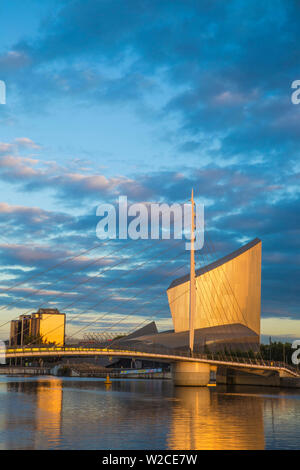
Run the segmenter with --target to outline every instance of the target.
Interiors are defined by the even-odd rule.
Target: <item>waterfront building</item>
[[[196,302],[194,330],[195,351],[203,352],[207,351],[214,352],[223,350],[248,351],[258,351],[260,340],[261,288],[261,240],[256,238],[228,255],[196,271]],[[167,290],[168,301],[174,329],[164,332],[140,332],[133,337],[126,337],[121,340],[122,343],[139,343],[138,347],[151,347],[156,346],[161,348],[189,350],[189,312],[190,290],[190,276],[186,275],[173,281]]]
[[[23,346],[31,342],[37,341],[35,342],[41,341],[44,343],[48,343],[55,344],[59,346],[63,346],[65,342],[65,329],[66,317],[65,313],[61,313],[58,309],[40,308],[38,311],[29,315],[20,315],[19,319],[11,321],[10,336],[10,340],[9,342],[10,346]]]
[[[261,283],[261,240],[256,238],[230,254],[196,271],[196,289],[198,294],[196,304],[195,329],[213,327],[232,324],[239,324],[247,327],[260,336]],[[189,330],[189,274],[173,281],[167,291],[168,299],[175,333]]]

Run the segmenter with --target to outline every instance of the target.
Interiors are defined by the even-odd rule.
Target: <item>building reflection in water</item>
[[[61,379],[57,379],[53,378],[52,380],[45,382],[41,382],[37,390],[36,429],[37,429],[36,440],[37,447],[39,447],[39,439],[41,436],[41,441],[44,442],[46,437],[49,443],[53,445],[59,441],[61,435],[62,413],[62,399],[63,401],[62,383]],[[40,436],[40,433],[44,435]]]
[[[6,379],[13,381],[0,385],[0,431],[3,430],[0,448],[13,449],[79,448],[86,449],[114,449],[125,448],[189,450],[214,449],[264,449],[265,445],[273,447],[275,441],[289,445],[292,438],[291,433],[286,430],[286,438],[290,442],[283,442],[283,429],[288,430],[292,427],[296,437],[300,415],[299,400],[284,399],[279,393],[249,388],[234,389],[222,387],[206,388],[173,387],[171,383],[164,381],[146,381],[136,380],[114,381],[109,389],[105,389],[104,380],[69,380],[58,378],[44,378]],[[264,430],[267,436],[265,444]]]
[[[264,449],[265,445],[264,437],[263,410],[262,401],[257,397],[241,397],[237,395],[223,394],[206,387],[201,388],[177,387],[174,392],[174,396],[178,403],[174,406],[168,441],[168,448],[173,449],[192,450],[213,449],[217,450],[224,449],[232,450],[245,449]]]
[[[49,447],[54,447],[59,441],[61,436],[62,416],[62,405],[63,399],[62,380],[54,377],[50,379],[41,379],[33,381],[24,381],[7,383],[7,392],[13,392],[12,397],[16,398],[15,393],[20,392],[25,395],[30,395],[30,408],[22,406],[22,409],[16,409],[16,403],[10,401],[11,406],[9,406],[7,418],[8,419],[7,428],[11,428],[16,429],[17,427],[28,426],[28,435],[24,440],[27,444],[21,448],[44,448],[46,442]],[[15,448],[15,442],[7,442],[9,448]]]

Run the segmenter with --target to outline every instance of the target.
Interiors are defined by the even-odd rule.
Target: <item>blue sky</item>
[[[291,83],[299,77],[300,7],[298,1],[265,1],[177,0],[109,1],[7,0],[0,3],[0,77],[7,85],[7,105],[0,105],[0,177],[1,271],[2,287],[6,288],[40,272],[99,243],[95,235],[97,205],[102,202],[114,202],[119,195],[127,195],[130,202],[185,202],[193,186],[198,202],[205,202],[206,222],[216,249],[212,257],[224,255],[256,236],[263,241],[262,330],[264,335],[300,337],[299,288],[299,170],[299,127],[300,107],[291,103]],[[189,256],[185,253],[171,262],[179,248],[171,241],[156,246],[140,241],[128,245],[123,252],[124,264],[76,290],[74,282],[97,274],[95,267],[104,263],[104,259],[68,277],[68,273],[84,267],[91,260],[111,252],[109,263],[114,264],[120,243],[113,242],[46,273],[2,296],[3,305],[13,303],[0,311],[3,322],[40,304],[46,304],[54,290],[57,296],[56,306],[63,309],[69,297],[75,300],[93,288],[95,299],[88,296],[70,312],[74,315],[82,308],[86,316],[69,324],[71,333],[108,310],[115,309],[105,318],[121,318],[140,307],[133,317],[120,323],[120,327],[128,330],[144,318],[160,318],[160,327],[169,327],[166,299],[163,295],[151,304],[151,298],[167,287],[175,269],[181,275]],[[92,305],[99,297],[114,296],[93,311]],[[119,277],[127,271],[132,283],[130,287]],[[142,276],[131,270],[144,262]],[[0,328],[0,336],[7,337],[6,325]],[[141,287],[156,282],[152,291]],[[136,297],[135,301],[122,302],[131,295]],[[162,268],[147,275],[156,265]]]

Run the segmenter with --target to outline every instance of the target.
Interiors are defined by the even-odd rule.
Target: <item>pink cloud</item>
[[[25,147],[35,149],[40,149],[41,147],[33,141],[31,139],[24,137],[20,138],[17,138],[13,141],[20,147]]]

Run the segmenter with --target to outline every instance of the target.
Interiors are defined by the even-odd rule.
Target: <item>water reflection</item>
[[[256,397],[249,397],[245,400],[239,397],[216,393],[208,388],[195,388],[179,387],[174,390],[177,401],[172,414],[172,423],[168,443],[170,449],[199,449],[215,450],[224,449],[232,450],[237,449],[265,449],[262,400]]]
[[[24,437],[25,443],[28,439],[28,444],[22,445],[22,448],[31,449],[42,447],[42,443],[46,441],[51,446],[55,446],[59,441],[61,433],[63,398],[62,383],[61,379],[50,378],[48,379],[40,379],[32,381],[24,381],[10,382],[6,384],[9,400],[9,405],[7,410],[6,421],[7,428],[13,432],[7,433],[8,441],[5,448],[16,448],[16,438],[24,426],[28,435]]]
[[[58,443],[61,434],[62,414],[63,393],[62,388],[62,381],[59,379],[55,379],[48,382],[44,382],[40,383],[36,391],[36,403],[37,407],[36,412],[36,428],[38,432],[36,434],[36,446],[40,448],[40,442],[45,441],[44,434],[50,444]]]
[[[113,380],[110,386],[106,387],[103,380],[99,379],[12,377],[1,377],[0,378],[0,449],[172,449],[176,450],[213,449],[231,449],[298,448],[300,440],[300,391],[284,391],[277,389],[266,389],[255,387],[174,388],[170,381],[152,380]]]

